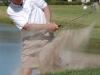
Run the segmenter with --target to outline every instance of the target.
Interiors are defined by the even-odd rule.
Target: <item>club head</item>
[[[96,2],[92,4],[91,7],[92,11],[96,11],[98,8],[98,3]]]

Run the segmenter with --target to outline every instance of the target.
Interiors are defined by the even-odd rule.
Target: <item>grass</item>
[[[67,70],[59,72],[52,73],[40,74],[41,75],[100,75],[100,68],[86,68],[84,69],[71,70]]]
[[[13,22],[10,20],[6,12],[7,8],[7,6],[0,6],[0,24],[1,24],[5,26],[14,26]]]
[[[63,26],[61,27],[67,27],[68,29],[73,28],[73,29],[77,28],[81,28],[92,24],[94,21],[95,23],[95,25],[90,37],[89,43],[88,43],[86,52],[91,53],[96,53],[100,54],[100,20],[99,22],[100,19],[99,10],[96,11],[92,13],[78,19],[67,24],[66,24],[63,23],[66,23],[74,19],[90,12],[91,12],[91,9],[89,5],[87,9],[88,10],[83,10],[83,6],[70,6],[62,5],[64,6],[57,5],[55,6],[50,6],[51,8],[53,19],[53,21],[57,23],[57,24],[65,24]]]
[[[98,39],[99,38],[100,40],[100,28],[94,28],[91,35],[91,38],[97,38]]]
[[[58,23],[58,24],[67,22],[73,19],[88,13],[92,10],[90,9],[89,5],[87,10],[83,10],[83,6],[62,6],[58,5],[56,6],[51,6],[51,8],[53,15],[53,20]],[[80,18],[70,23],[71,24],[76,25],[77,24],[81,26],[82,25],[89,25],[94,22],[96,22],[96,26],[100,26],[99,23],[99,19],[100,19],[99,15],[99,11],[97,11],[93,13]],[[98,20],[97,18],[98,16]],[[76,24],[73,24],[74,23]]]
[[[52,19],[52,21],[58,23],[56,24],[61,24],[69,21],[73,19],[88,13],[92,10],[91,9],[89,5],[87,10],[83,10],[83,6],[70,6],[62,5],[64,6],[58,5],[54,6],[56,5],[52,5],[50,6],[53,18],[52,16],[53,21]],[[78,27],[86,25],[90,25],[91,23],[96,22],[96,27],[100,27],[99,23],[100,25],[99,18],[100,20],[99,11],[98,9],[97,11],[92,13],[92,14],[87,15],[74,21],[69,23],[70,25],[70,27]],[[7,24],[9,24],[13,26],[12,24],[14,24],[12,22],[8,17],[6,13],[7,6],[0,6],[0,17],[1,15],[0,19],[0,23]],[[98,16],[98,20],[97,18]],[[64,26],[66,26],[65,24]]]

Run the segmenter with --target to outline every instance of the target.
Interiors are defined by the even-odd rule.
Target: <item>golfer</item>
[[[11,2],[9,6],[8,5],[7,13],[10,18],[19,29],[20,29],[21,33],[23,46],[22,57],[22,75],[30,75],[32,74],[32,70],[35,68],[39,68],[39,63],[41,60],[39,58],[39,53],[46,44],[52,40],[52,38],[49,33],[50,32],[52,33],[58,29],[58,27],[55,23],[51,23],[51,13],[49,8],[47,4],[44,0],[10,0]]]

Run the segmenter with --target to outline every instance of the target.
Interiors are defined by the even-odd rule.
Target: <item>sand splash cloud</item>
[[[56,38],[50,43],[46,45],[42,48],[42,50],[39,55],[40,61],[41,59],[39,66],[40,64],[39,69],[41,73],[56,71],[59,71],[67,69],[79,69],[87,67],[95,67],[100,66],[100,57],[99,59],[100,55],[90,54],[84,52],[85,49],[87,44],[88,44],[88,41],[90,37],[90,35],[92,31],[94,24],[93,22],[93,24],[85,28],[80,29],[76,30],[62,30]],[[16,73],[16,70],[15,73],[12,75],[20,75],[17,73],[20,73],[21,69],[18,68]]]

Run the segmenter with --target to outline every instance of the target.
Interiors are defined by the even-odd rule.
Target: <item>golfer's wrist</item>
[[[47,21],[46,25],[47,24],[51,24],[51,21]]]

